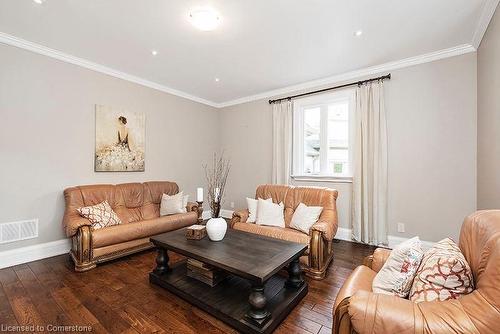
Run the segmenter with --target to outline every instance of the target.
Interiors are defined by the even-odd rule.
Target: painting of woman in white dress
[[[95,172],[112,171],[116,172],[129,171],[145,171],[144,153],[145,149],[145,118],[144,113],[132,112],[104,106],[96,105],[96,136],[95,159]]]

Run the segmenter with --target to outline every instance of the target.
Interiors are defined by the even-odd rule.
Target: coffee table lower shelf
[[[308,286],[306,282],[299,288],[285,288],[286,277],[275,275],[265,283],[264,291],[267,301],[266,307],[270,314],[269,320],[260,326],[250,322],[244,317],[250,309],[248,298],[251,291],[251,284],[247,280],[231,275],[214,287],[210,287],[203,283],[186,275],[186,263],[183,261],[171,267],[170,272],[160,275],[152,271],[149,276],[150,282],[164,288],[207,312],[238,330],[244,333],[271,333],[284,319],[308,292]]]

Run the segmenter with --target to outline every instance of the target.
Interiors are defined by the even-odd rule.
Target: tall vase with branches
[[[223,202],[225,190],[226,183],[230,170],[230,163],[229,159],[225,158],[223,153],[219,156],[215,152],[211,166],[204,164],[205,174],[208,186],[208,198],[211,211],[212,218],[218,218],[220,214],[220,210]]]

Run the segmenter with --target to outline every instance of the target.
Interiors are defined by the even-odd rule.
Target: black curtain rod
[[[300,97],[316,94],[332,90],[358,85],[362,85],[373,81],[390,80],[391,78],[391,74],[388,74],[388,75],[356,82],[346,84],[338,86],[323,89],[301,94],[291,96],[283,98],[273,100],[269,100],[269,104],[271,104],[285,100],[289,100],[294,99]]]

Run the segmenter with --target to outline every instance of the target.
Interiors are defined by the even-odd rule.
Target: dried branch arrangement
[[[220,209],[223,202],[224,194],[226,183],[230,169],[230,161],[224,157],[224,152],[218,158],[217,153],[214,153],[212,164],[210,167],[206,164],[203,166],[205,170],[205,174],[208,186],[208,197],[209,203],[211,210],[212,217],[215,218],[219,217]]]

